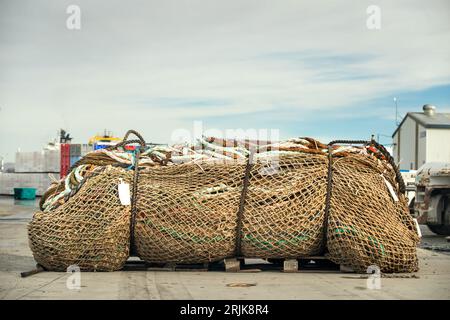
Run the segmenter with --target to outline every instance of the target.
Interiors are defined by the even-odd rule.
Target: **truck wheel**
[[[448,196],[449,195],[440,195],[436,196],[439,197],[436,205],[437,207],[436,209],[441,218],[437,221],[441,220],[441,224],[427,224],[431,231],[439,235],[443,235],[447,236],[450,235],[450,200]]]
[[[415,215],[415,208],[414,210],[415,202],[415,197],[414,197],[409,204],[408,208],[409,206],[409,209],[410,215],[414,217]]]
[[[439,235],[443,235],[447,236],[450,235],[450,226],[446,225],[433,225],[429,224],[431,225],[427,225],[431,231]]]

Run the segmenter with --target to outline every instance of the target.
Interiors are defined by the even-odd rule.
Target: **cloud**
[[[391,111],[386,108],[381,114],[362,107],[375,99],[410,90],[422,90],[450,83],[450,26],[448,18],[449,1],[376,1],[381,9],[381,31],[367,30],[366,25],[368,1],[342,1],[334,3],[322,1],[174,1],[78,1],[82,14],[82,29],[70,32],[65,26],[66,8],[72,1],[1,1],[0,17],[0,135],[11,137],[0,142],[0,154],[9,152],[19,145],[24,149],[32,149],[46,141],[60,127],[66,127],[81,142],[106,127],[118,134],[129,128],[139,129],[150,138],[166,142],[175,128],[190,127],[193,120],[213,121],[227,127],[234,126],[243,115],[249,127],[272,121],[274,126],[283,127],[285,122],[301,115],[312,122],[318,113],[350,118],[365,113],[382,119]]]

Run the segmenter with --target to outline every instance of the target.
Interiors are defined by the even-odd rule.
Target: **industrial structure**
[[[437,113],[435,106],[428,104],[423,106],[423,112],[408,112],[392,135],[393,141],[393,155],[401,170],[416,170],[424,164],[431,162],[450,162],[450,113]]]

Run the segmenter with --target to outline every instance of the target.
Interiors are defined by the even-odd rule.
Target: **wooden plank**
[[[240,270],[240,263],[241,263],[238,259],[234,258],[226,258],[225,260],[224,258],[225,267],[225,271],[228,272],[239,272]]]
[[[294,272],[298,272],[298,260],[296,259],[285,259],[283,265],[283,272],[289,272],[293,273]]]

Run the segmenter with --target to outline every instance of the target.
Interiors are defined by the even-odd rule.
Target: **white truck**
[[[450,163],[429,162],[425,164],[418,169],[416,173],[415,184],[416,188],[415,197],[412,201],[410,208],[414,208],[414,214],[419,224],[426,224],[430,230],[439,235],[450,235]]]

